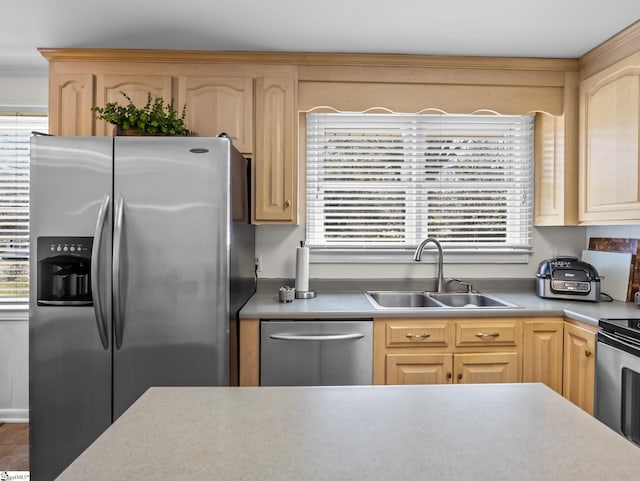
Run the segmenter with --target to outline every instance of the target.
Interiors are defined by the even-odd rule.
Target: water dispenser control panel
[[[46,245],[43,254],[47,254],[51,255],[58,254],[66,254],[82,256],[88,256],[90,259],[91,251],[92,238],[89,238],[91,242],[87,243],[80,240],[84,238],[59,238],[51,238],[43,237],[42,239],[46,240]],[[56,242],[56,240],[62,240],[62,242]]]
[[[91,256],[93,237],[38,237],[37,242],[37,304],[44,306],[92,306],[91,283]]]

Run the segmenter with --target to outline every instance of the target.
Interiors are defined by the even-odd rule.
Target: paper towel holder
[[[295,293],[295,298],[298,299],[308,299],[315,298],[316,296],[316,292],[314,291],[300,291],[296,290]]]
[[[306,245],[306,241],[301,241],[300,246],[296,251],[296,277],[295,284],[296,282],[295,299],[308,299],[315,298],[316,294],[314,291],[308,290],[308,278],[309,256],[309,249]]]

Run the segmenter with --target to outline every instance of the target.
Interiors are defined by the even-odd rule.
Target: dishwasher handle
[[[351,340],[360,339],[364,338],[364,334],[360,333],[348,333],[346,334],[338,334],[316,335],[312,334],[308,335],[300,334],[270,334],[270,339],[293,341],[328,341]]]

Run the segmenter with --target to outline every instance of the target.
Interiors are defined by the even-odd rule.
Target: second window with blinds
[[[526,262],[530,251],[533,219],[533,172],[534,118],[528,116],[422,114],[307,113],[306,166],[307,242],[319,260],[347,254],[353,259],[409,259],[405,252],[414,249],[426,236],[438,239],[449,254],[458,254],[469,259],[471,255],[499,256],[508,262]]]
[[[46,133],[48,128],[48,117],[44,114],[0,113],[0,306],[6,311],[8,307],[25,310],[28,306],[29,272],[29,175],[30,141],[33,130]]]

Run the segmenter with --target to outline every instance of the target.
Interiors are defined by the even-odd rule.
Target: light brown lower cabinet
[[[563,392],[563,344],[564,322],[562,318],[544,320],[530,320],[524,321],[523,330],[523,382],[542,382],[560,394]]]
[[[519,356],[517,352],[485,353],[454,354],[454,383],[462,384],[481,383],[513,383],[520,382]]]
[[[384,321],[378,320],[374,325],[374,384],[420,384],[520,382],[521,376],[519,346],[521,342],[521,332],[520,321],[512,319],[445,320],[441,319],[397,319]]]
[[[593,415],[595,379],[595,359],[596,327],[583,324],[578,325],[573,321],[558,319],[524,321],[523,361],[523,382],[543,382],[588,413]]]
[[[593,414],[593,404],[595,369],[595,341],[597,328],[566,320],[561,317],[508,319],[378,319],[374,325],[374,384],[500,383],[505,382],[542,382],[589,413]]]
[[[563,396],[580,407],[588,413],[593,415],[595,379],[595,355],[596,329],[578,326],[566,322],[564,330],[563,380]]]
[[[386,354],[386,384],[443,384],[452,382],[453,358],[451,354]]]
[[[386,384],[439,384],[452,383],[456,384],[475,383],[504,383],[519,382],[518,355],[515,351],[511,353],[482,353],[460,354],[386,354]]]
[[[589,413],[593,414],[596,328],[559,318],[501,319],[379,319],[374,322],[373,384],[417,384],[543,382]],[[259,320],[241,320],[239,332],[239,385],[244,386],[257,386],[259,382]]]

